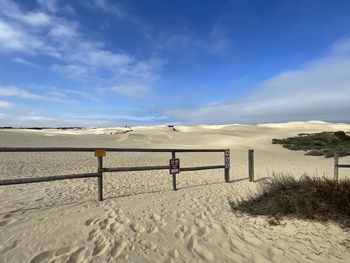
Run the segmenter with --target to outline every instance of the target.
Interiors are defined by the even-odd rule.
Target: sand
[[[256,180],[262,180],[276,172],[290,173],[297,177],[305,173],[314,176],[333,177],[333,159],[305,156],[299,151],[290,151],[271,143],[272,138],[282,138],[304,132],[350,130],[350,125],[313,121],[276,124],[250,125],[218,125],[176,126],[177,132],[166,126],[136,127],[125,133],[126,128],[67,130],[0,130],[0,146],[27,146],[114,147],[165,148],[169,147],[188,148],[231,148],[231,183],[224,183],[223,170],[215,170],[180,173],[177,179],[179,191],[172,191],[171,178],[167,171],[154,171],[105,174],[104,180],[104,202],[97,202],[96,179],[82,179],[12,186],[0,186],[0,262],[224,262],[350,262],[350,231],[332,223],[324,224],[293,219],[284,219],[279,226],[270,225],[267,218],[232,213],[228,200],[247,196],[250,191],[255,192],[258,183],[250,183],[247,179],[247,149],[255,148]],[[96,171],[96,159],[92,153],[0,153],[0,178],[14,178],[55,175]],[[170,155],[165,153],[108,153],[104,162],[105,166],[152,165],[168,165]],[[178,155],[182,166],[223,164],[223,153],[206,153],[196,154],[184,153]],[[340,170],[340,179],[350,175],[350,171]],[[341,162],[350,163],[350,158],[341,158]]]

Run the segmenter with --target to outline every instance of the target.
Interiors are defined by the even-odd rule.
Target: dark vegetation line
[[[315,220],[321,222],[334,222],[346,227],[350,228],[350,180],[346,179],[338,182],[330,179],[324,178],[304,176],[297,180],[293,176],[275,175],[271,179],[259,182],[258,190],[256,194],[250,194],[248,198],[236,201],[229,198],[229,203],[233,211],[247,213],[254,216],[261,215],[268,216],[275,220],[269,221],[278,224],[280,219],[284,217],[289,217],[303,219]]]
[[[343,131],[338,131],[336,132],[325,132],[309,134],[305,133],[298,134],[298,136],[281,139],[273,139],[272,142],[274,144],[281,144],[285,148],[292,150],[301,150],[306,151],[305,155],[316,156],[325,156],[326,158],[333,157],[335,151],[339,153],[339,156],[346,156],[350,155],[350,136]]]

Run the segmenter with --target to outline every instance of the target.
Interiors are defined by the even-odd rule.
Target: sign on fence
[[[94,153],[95,157],[105,157],[106,155],[106,150],[101,150],[103,149],[99,150],[95,150]]]
[[[176,174],[180,172],[180,160],[177,158],[173,159],[170,159],[170,174]]]
[[[226,169],[230,168],[230,152],[229,151],[225,151],[225,167]]]

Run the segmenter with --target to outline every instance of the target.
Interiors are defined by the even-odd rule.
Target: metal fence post
[[[254,151],[253,149],[249,149],[248,152],[248,164],[249,180],[250,182],[254,182]]]
[[[103,201],[103,171],[102,173],[103,165],[103,158],[102,156],[98,156],[97,158],[98,166],[98,175],[99,173],[98,180],[98,199],[99,201]]]
[[[224,155],[224,160],[225,164],[224,173],[225,181],[227,184],[230,180],[230,150],[225,150]]]
[[[334,152],[334,180],[338,181],[338,175],[339,169],[338,165],[339,161],[339,156],[337,152]]]
[[[173,190],[175,191],[177,190],[176,185],[176,173],[173,173],[172,176]],[[176,157],[176,152],[174,151],[172,151],[172,159],[175,159]]]

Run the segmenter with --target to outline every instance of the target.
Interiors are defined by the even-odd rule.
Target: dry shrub
[[[308,134],[304,133],[298,134],[298,136],[282,139],[278,139],[274,138],[272,141],[273,144],[281,144],[285,148],[292,150],[300,150],[307,151],[305,155],[316,156],[320,156],[324,155],[327,159],[334,156],[334,152],[338,152],[338,156],[346,156],[350,155],[350,136],[343,131],[338,131],[336,132],[328,132],[314,133]]]
[[[286,216],[302,219],[309,219],[324,222],[332,221],[344,226],[350,227],[350,180],[348,179],[337,182],[326,178],[304,176],[299,179],[294,178],[293,176],[279,175],[275,175],[270,179],[259,183],[257,194],[252,194],[246,199],[235,201],[229,200],[232,210],[245,212],[252,215],[263,215],[273,217],[279,219]]]

